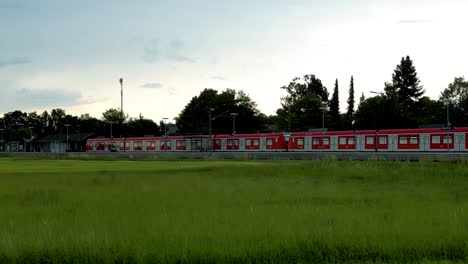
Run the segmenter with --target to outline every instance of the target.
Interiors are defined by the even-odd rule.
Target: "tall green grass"
[[[338,263],[344,262],[391,263],[415,262],[428,263],[468,261],[468,169],[464,163],[402,163],[392,162],[290,161],[259,162],[249,161],[170,161],[164,162],[49,160],[30,160],[0,159],[0,262],[23,263],[301,263],[317,262]]]

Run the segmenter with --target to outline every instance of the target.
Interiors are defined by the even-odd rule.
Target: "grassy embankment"
[[[0,262],[90,263],[219,262],[303,262],[409,262],[468,261],[468,170],[466,164],[454,163],[401,163],[393,162],[291,161],[259,162],[241,161],[182,161],[152,162],[0,159]]]

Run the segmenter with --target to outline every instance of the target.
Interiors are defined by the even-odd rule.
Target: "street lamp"
[[[446,98],[445,99],[444,97],[443,102],[446,107],[446,109],[447,125],[445,126],[449,127],[450,126],[449,117],[449,111],[450,99]]]
[[[161,119],[163,119],[164,127],[164,136],[165,140],[164,147],[164,151],[168,150],[167,149],[167,128],[166,121],[169,119],[165,117],[163,118]]]
[[[372,91],[369,92],[373,94],[377,94],[381,96],[382,96],[386,95],[382,92]]]
[[[321,143],[322,147],[321,147],[323,152],[324,150],[324,134],[325,130],[324,125],[324,118],[325,114],[324,116],[326,109],[327,111],[327,107],[326,106],[322,104],[322,105],[323,106],[318,109],[322,110],[322,139]]]
[[[4,128],[0,128],[1,134],[2,138],[1,136],[1,142],[0,140],[1,146],[1,151],[3,152],[5,151],[4,147],[5,149],[4,138],[4,133],[5,129]]]
[[[208,125],[209,125],[208,129],[209,135],[209,141],[210,141],[208,145],[210,151],[213,151],[213,146],[212,129],[212,119],[213,121],[212,115],[212,111],[214,111],[214,108],[209,108],[208,111],[209,118],[209,122]]]
[[[211,138],[212,132],[212,111],[214,111],[214,108],[210,108],[208,109],[209,121],[209,125],[208,123],[209,127],[208,130],[210,138]]]
[[[121,88],[121,113],[122,123],[123,121],[124,114],[123,109],[123,78],[120,78],[119,81]]]
[[[236,116],[238,116],[238,114],[236,113],[230,113],[231,117],[232,115],[233,125],[233,130],[232,135],[235,135],[236,134],[235,123]]]
[[[27,127],[30,129],[31,133],[30,144],[29,148],[29,152],[32,152],[33,148],[33,138],[34,140],[33,131],[34,127],[33,126],[29,126],[31,127]]]
[[[108,122],[106,122],[110,124],[110,139],[113,139],[113,124],[117,122],[110,121]]]
[[[66,135],[67,147],[67,151],[70,149],[69,144],[69,142],[68,129],[71,125],[69,124],[64,124],[64,125],[66,128]]]

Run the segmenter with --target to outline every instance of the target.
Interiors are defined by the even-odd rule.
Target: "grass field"
[[[259,263],[303,263],[318,262],[339,263],[343,262],[392,263],[415,262],[419,263],[460,262],[468,261],[468,165],[463,163],[420,163],[317,161],[276,161],[266,162],[242,161],[100,161],[0,159],[0,262],[25,263]]]

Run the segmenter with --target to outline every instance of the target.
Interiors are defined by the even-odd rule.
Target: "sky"
[[[79,0],[0,0],[0,114],[16,110],[30,112],[64,108],[68,114],[79,115],[87,113],[100,119],[106,109],[120,107],[120,77],[124,80],[124,110],[131,117],[143,116],[158,121],[165,117],[171,119],[177,116],[188,102],[205,88],[212,88],[220,91],[230,88],[244,91],[258,104],[258,108],[267,115],[274,114],[281,105],[281,100],[286,94],[281,88],[297,76],[314,73],[332,93],[335,79],[339,80],[340,110],[346,112],[350,76],[354,76],[357,102],[362,92],[367,97],[374,96],[369,91],[383,91],[385,82],[391,81],[393,71],[403,56],[411,56],[427,96],[437,100],[440,93],[455,77],[468,76],[468,37],[466,33],[468,0],[287,0],[190,0]]]

